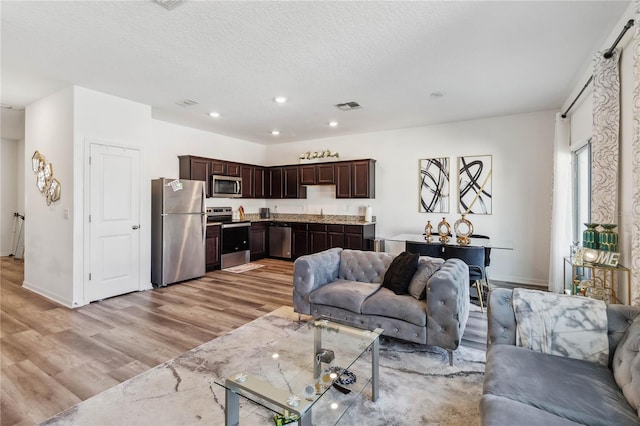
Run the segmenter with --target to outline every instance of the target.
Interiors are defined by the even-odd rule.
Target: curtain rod
[[[604,52],[603,57],[607,59],[611,58],[613,56],[613,52],[615,48],[625,34],[634,24],[634,20],[630,19],[625,25],[613,44],[609,49]],[[566,118],[568,113],[572,108],[583,93],[592,81],[593,79],[593,75],[591,75],[588,80],[572,102],[566,110],[561,116],[562,118]]]

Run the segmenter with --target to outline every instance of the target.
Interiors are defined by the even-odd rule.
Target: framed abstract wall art
[[[458,213],[465,214],[492,214],[492,155],[485,155],[483,156],[470,156],[458,157]]]
[[[419,212],[434,213],[449,213],[449,207],[450,169],[450,162],[449,158],[432,158],[428,159],[423,159],[419,160]]]

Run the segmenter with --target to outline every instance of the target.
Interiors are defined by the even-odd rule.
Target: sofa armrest
[[[626,305],[609,304],[607,307],[608,331],[609,347],[610,360],[612,359],[619,343],[626,334],[631,324],[632,324],[636,317],[640,315],[640,308]]]
[[[440,269],[429,278],[427,285],[427,344],[441,347],[450,350],[456,350],[461,341],[469,314],[469,273],[468,266],[461,260],[453,258],[445,261]]]
[[[515,313],[512,301],[513,293],[512,289],[495,288],[490,291],[488,299],[488,321],[487,342],[488,346],[495,344],[499,344],[516,345],[516,324]]]
[[[294,311],[303,314],[311,314],[309,299],[309,295],[315,290],[337,279],[340,263],[340,255],[343,248],[335,248],[308,255],[302,256],[295,260],[294,264],[293,279],[293,303]]]

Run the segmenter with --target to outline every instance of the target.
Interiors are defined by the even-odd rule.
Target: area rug
[[[43,422],[46,425],[178,425],[190,424],[223,425],[225,393],[223,388],[213,382],[222,366],[237,365],[239,369],[265,348],[287,337],[301,326],[291,307],[282,307],[221,337],[217,338],[91,398]],[[408,343],[382,337],[380,345],[380,398],[374,403],[370,399],[369,385],[339,421],[340,425],[462,425],[479,424],[478,406],[482,391],[485,351],[461,346],[454,354],[454,366],[449,366],[447,354],[443,349]],[[273,413],[241,398],[240,425],[273,425]],[[313,411],[313,425],[323,425],[322,413]]]
[[[237,273],[241,273],[260,268],[264,267],[265,265],[254,263],[248,263],[224,269],[221,271],[228,272]]]

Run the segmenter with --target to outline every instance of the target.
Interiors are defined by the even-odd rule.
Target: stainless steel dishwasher
[[[291,238],[292,232],[290,223],[281,223],[275,222],[270,224],[269,233],[269,255],[272,257],[276,257],[288,259],[292,257],[291,253],[292,249]]]

